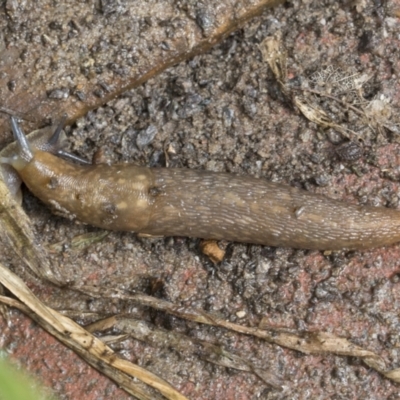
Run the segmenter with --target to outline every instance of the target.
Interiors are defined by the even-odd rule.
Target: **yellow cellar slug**
[[[291,187],[246,176],[186,169],[152,168],[139,167],[131,164],[99,165],[82,165],[70,162],[57,156],[62,153],[58,144],[59,128],[54,135],[46,140],[35,138],[28,141],[19,127],[16,119],[12,117],[12,129],[17,142],[14,153],[0,158],[1,162],[12,166],[31,192],[56,211],[71,218],[99,227],[112,230],[130,231],[159,236],[184,236],[251,243],[272,246],[327,250],[352,249],[363,249],[387,245],[400,241],[400,211],[379,207],[351,205]]]

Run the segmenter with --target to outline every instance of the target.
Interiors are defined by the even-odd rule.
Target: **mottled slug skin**
[[[21,178],[33,193],[56,212],[70,219],[77,219],[85,223],[107,229],[114,230],[142,232],[148,225],[151,215],[151,209],[154,199],[151,194],[154,180],[151,170],[129,164],[119,164],[111,166],[104,164],[92,165],[88,166],[73,164],[44,151],[36,151],[32,160],[23,168],[18,171]]]
[[[400,241],[400,212],[385,208],[351,205],[294,188],[246,176],[182,169],[151,169],[128,164],[83,166],[70,163],[44,151],[36,151],[32,160],[18,173],[32,192],[44,202],[63,214],[89,224],[111,230],[132,231],[160,236],[185,236],[235,241],[274,246],[322,250],[361,249],[383,246]]]

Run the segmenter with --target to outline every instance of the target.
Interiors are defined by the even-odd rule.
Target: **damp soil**
[[[349,2],[288,1],[256,18],[206,53],[172,67],[133,90],[126,92],[106,105],[93,111],[66,128],[70,150],[87,159],[101,156],[112,162],[131,162],[152,167],[172,166],[249,175],[298,187],[348,202],[399,208],[399,135],[390,130],[357,129],[356,143],[364,149],[356,159],[343,157],[335,149],[350,139],[332,129],[323,129],[305,118],[283,94],[259,49],[264,39],[279,32],[287,52],[287,74],[291,84],[298,85],[330,67],[346,75],[369,75],[366,99],[387,99],[394,116],[400,108],[399,68],[400,1],[360,1]],[[69,281],[142,292],[185,306],[199,308],[245,326],[267,326],[298,331],[323,331],[347,338],[357,345],[380,354],[392,369],[400,364],[398,333],[400,325],[398,310],[400,300],[400,245],[360,252],[326,252],[286,249],[226,242],[218,244],[227,250],[224,260],[216,266],[201,252],[198,239],[182,237],[138,238],[135,234],[112,232],[105,239],[82,250],[71,249],[68,242],[78,235],[99,230],[55,216],[25,190],[24,206],[45,246],[63,241],[60,250],[49,253],[52,264],[58,267]],[[86,312],[131,314],[164,328],[224,346],[228,350],[248,358],[259,368],[269,370],[283,379],[285,390],[281,392],[268,386],[252,374],[210,364],[195,355],[184,357],[172,349],[129,339],[113,347],[123,356],[147,368],[170,382],[190,399],[307,399],[398,398],[398,386],[356,359],[329,355],[306,355],[239,334],[178,319],[160,312],[123,302],[88,298],[65,289],[55,289],[32,278],[29,285],[42,300],[57,309]],[[38,329],[17,312],[13,312],[7,325],[2,321],[1,346],[49,386],[60,399],[91,398],[131,398]],[[83,316],[78,322],[90,322]]]

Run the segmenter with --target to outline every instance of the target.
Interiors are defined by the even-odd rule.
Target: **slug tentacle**
[[[18,121],[13,115],[11,118],[11,125],[14,137],[18,145],[19,153],[15,156],[11,158],[12,162],[11,165],[13,166],[21,161],[27,163],[33,159],[33,152],[29,143],[18,123]]]
[[[63,146],[63,139],[61,135],[65,122],[67,119],[67,114],[64,114],[61,120],[53,134],[49,139],[46,144],[46,146],[41,148],[41,150],[49,152],[56,155],[70,160],[82,164],[90,164],[88,161],[76,155],[66,151],[62,148]]]
[[[19,144],[0,154],[1,160],[20,158],[23,151],[29,160],[15,166],[20,177],[34,194],[60,214],[99,227],[112,230],[132,231],[155,236],[187,236],[212,239],[220,239],[273,246],[326,250],[353,249],[365,249],[400,242],[400,211],[380,207],[357,206],[330,199],[288,186],[268,182],[252,177],[186,169],[150,168],[138,167],[132,164],[98,165],[81,165],[61,159],[60,129],[40,142],[36,138],[28,142],[14,118],[12,125]],[[79,158],[66,152],[67,158],[81,162]]]
[[[64,114],[56,129],[50,138],[48,139],[47,144],[49,148],[49,150],[46,149],[42,149],[50,152],[54,154],[60,148],[61,138],[61,133],[62,131],[67,118],[67,114]],[[50,149],[54,149],[52,152]]]
[[[70,160],[82,164],[90,164],[88,161],[76,155],[66,151],[63,148],[65,138],[61,134],[68,116],[64,114],[56,129],[52,135],[44,145],[40,147],[40,150],[50,152],[50,153]]]
[[[0,163],[12,165],[16,164],[15,169],[21,168],[18,163],[31,161],[36,150],[44,151],[70,160],[82,164],[90,164],[88,161],[76,155],[66,151],[63,149],[65,141],[65,137],[62,132],[65,122],[67,118],[67,114],[64,114],[63,117],[53,133],[45,140],[40,140],[37,138],[31,142],[28,141],[19,124],[17,118],[11,116],[11,123],[13,134],[17,144],[18,152],[14,152],[13,156],[5,157],[0,157]]]
[[[66,151],[62,149],[59,149],[55,154],[61,157],[74,162],[85,165],[91,165],[91,163],[85,159],[79,156],[72,153]]]

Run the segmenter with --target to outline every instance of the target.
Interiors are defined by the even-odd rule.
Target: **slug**
[[[274,183],[248,176],[186,169],[146,168],[127,163],[111,165],[81,165],[59,157],[60,149],[56,135],[41,141],[36,137],[27,140],[17,123],[16,119],[12,117],[12,130],[17,143],[12,154],[0,157],[0,162],[13,168],[32,193],[58,213],[81,222],[110,230],[129,231],[156,236],[183,236],[250,243],[270,246],[325,250],[363,249],[387,245],[400,241],[400,211],[379,207],[352,205],[285,185]],[[74,156],[64,153],[69,159]]]

